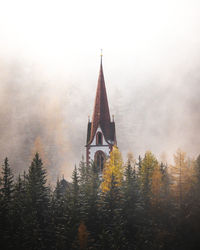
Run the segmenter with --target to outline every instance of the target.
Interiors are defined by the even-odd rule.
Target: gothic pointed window
[[[98,145],[102,145],[103,144],[103,140],[102,133],[100,132],[98,132],[96,136],[96,144]]]
[[[95,162],[99,173],[100,171],[100,174],[103,170],[104,164],[106,159],[105,154],[101,151],[97,151],[95,154]]]

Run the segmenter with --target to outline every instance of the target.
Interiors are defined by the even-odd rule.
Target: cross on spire
[[[102,66],[102,62],[103,53],[103,49],[101,49],[101,55],[100,53],[101,61],[101,62],[100,62]]]

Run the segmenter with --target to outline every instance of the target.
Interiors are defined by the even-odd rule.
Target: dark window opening
[[[99,172],[102,172],[103,170],[104,165],[105,161],[105,156],[103,152],[99,151],[98,151],[95,156],[96,160],[95,158],[97,168]]]
[[[102,133],[100,132],[98,132],[96,138],[96,144],[98,145],[102,145],[103,140],[102,135]]]

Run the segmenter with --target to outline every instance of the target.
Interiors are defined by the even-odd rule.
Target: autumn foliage
[[[114,250],[125,250],[129,249],[152,250],[156,249],[165,250],[195,250],[200,248],[200,216],[199,212],[200,202],[200,156],[195,159],[190,158],[179,148],[174,155],[174,162],[169,165],[165,162],[160,162],[154,154],[149,151],[135,159],[132,154],[128,155],[127,162],[123,162],[119,149],[115,145],[105,165],[102,176],[95,163],[87,164],[82,160],[79,166],[75,166],[72,176],[72,181],[68,182],[64,178],[58,179],[55,187],[47,185],[47,171],[40,156],[37,152],[26,171],[15,179],[7,157],[3,162],[0,181],[0,238],[3,249],[19,249],[23,250],[34,249],[62,250],[66,249],[99,250],[105,249]]]
[[[115,180],[116,186],[120,186],[122,184],[123,174],[123,166],[122,157],[120,152],[117,146],[113,146],[113,148],[110,154],[110,158],[108,160],[105,164],[103,172],[103,181],[101,185],[102,191],[105,192],[109,191],[110,189],[112,179],[114,176]]]
[[[87,245],[88,235],[88,233],[85,225],[82,221],[78,229],[78,236],[80,247],[80,249],[84,249],[82,250],[86,249]]]

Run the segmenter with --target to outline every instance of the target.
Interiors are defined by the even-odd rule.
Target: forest
[[[118,148],[114,146],[109,159],[105,163],[103,173],[99,173],[95,162],[88,165],[82,160],[79,165],[74,167],[70,183],[63,178],[58,179],[56,185],[51,184],[47,181],[48,175],[39,153],[36,153],[26,172],[22,173],[18,176],[13,175],[14,166],[10,166],[8,158],[2,162],[0,185],[0,235],[1,249],[18,249],[25,250],[54,249],[58,250],[77,249],[128,250],[159,249],[182,250],[199,249],[200,245],[200,156],[195,159],[190,158],[179,148],[174,155],[174,161],[173,165],[158,161],[155,155],[149,151],[135,160],[132,154],[128,154],[126,162],[123,163],[121,154]]]

